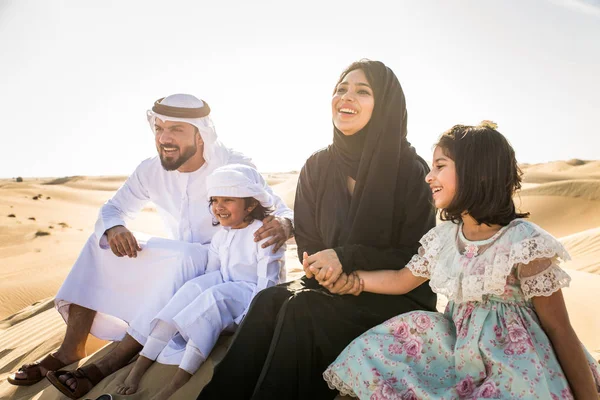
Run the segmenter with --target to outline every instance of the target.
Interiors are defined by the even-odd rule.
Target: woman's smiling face
[[[332,117],[335,127],[345,135],[349,136],[356,133],[365,127],[371,118],[375,103],[373,90],[362,69],[357,69],[348,73],[341,82],[337,85],[332,101]]]

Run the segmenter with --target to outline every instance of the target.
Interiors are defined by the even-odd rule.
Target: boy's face
[[[455,166],[455,162],[444,154],[442,147],[437,146],[434,152],[432,166],[431,170],[425,179],[432,191],[433,199],[436,208],[441,209],[446,208],[451,204],[456,192],[456,184],[457,180]]]
[[[228,227],[235,229],[240,229],[249,225],[249,222],[243,221],[246,217],[257,205],[252,205],[248,207],[245,207],[245,202],[243,198],[230,197],[212,196],[211,199],[211,206],[212,212],[219,222],[221,226]]]

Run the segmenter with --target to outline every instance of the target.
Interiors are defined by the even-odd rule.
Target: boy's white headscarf
[[[207,178],[206,183],[208,191],[208,201],[212,196],[233,197],[240,198],[251,197],[259,201],[263,207],[268,208],[274,205],[273,197],[267,191],[267,184],[263,177],[253,168],[249,166],[238,164],[231,164],[215,169]]]
[[[189,94],[174,94],[156,101],[152,109],[147,111],[147,118],[153,132],[155,132],[155,119],[158,118],[163,121],[174,121],[185,122],[195,126],[198,130],[204,143],[204,152],[203,154],[205,162],[213,168],[218,167],[227,163],[229,156],[229,152],[225,146],[218,140],[214,125],[210,117],[210,108],[207,103]]]

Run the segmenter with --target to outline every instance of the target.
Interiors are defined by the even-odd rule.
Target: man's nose
[[[159,143],[164,144],[172,143],[173,141],[173,136],[170,132],[166,131],[163,131],[157,134]]]

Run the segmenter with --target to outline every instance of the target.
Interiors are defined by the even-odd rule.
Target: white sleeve
[[[218,244],[220,241],[219,232],[214,235],[208,248],[208,257],[207,265],[205,270],[205,274],[216,271],[220,270],[221,266],[219,255]]]
[[[274,210],[273,215],[278,217],[287,218],[293,222],[294,214],[292,210],[286,205],[280,197],[273,192],[271,187],[267,185],[267,192],[273,196],[274,204]],[[230,164],[240,164],[247,165],[253,168],[257,169],[250,158],[241,153],[231,149],[227,149],[229,150],[229,160],[228,160]]]
[[[280,248],[276,253],[272,253],[273,244],[267,248],[262,249],[261,245],[269,239],[267,238],[257,243],[257,273],[258,277],[257,281],[257,285],[252,295],[252,299],[260,291],[277,284],[281,283],[281,277],[285,275],[285,245]],[[250,303],[243,313],[235,320],[239,324],[248,311],[250,306]]]
[[[101,207],[97,221],[95,225],[95,233],[99,243],[107,230],[115,226],[120,225],[125,226],[125,218],[133,219],[149,200],[149,196],[145,182],[145,173],[150,165],[151,158],[141,163],[126,181],[117,191],[114,196],[110,199]]]
[[[272,253],[273,245],[263,249],[261,245],[270,239],[266,238],[256,244],[258,250],[257,261],[257,287],[254,293],[257,293],[262,290],[280,283],[280,277],[285,264],[285,253],[286,247],[285,245],[278,249],[277,253]]]

